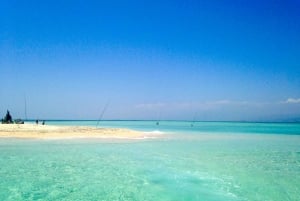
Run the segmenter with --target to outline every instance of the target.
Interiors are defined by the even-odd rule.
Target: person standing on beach
[[[37,119],[36,122],[37,126],[39,122]]]

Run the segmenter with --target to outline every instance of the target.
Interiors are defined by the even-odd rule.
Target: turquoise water
[[[153,121],[102,121],[99,127],[119,127],[132,128],[143,131],[162,134],[163,138],[140,140],[95,140],[88,139],[74,140],[38,140],[0,139],[0,200],[153,200],[157,201],[162,200],[206,200],[210,201],[265,200],[300,200],[300,124],[264,123],[197,122],[191,127],[191,122],[173,122],[161,121],[158,127]],[[47,121],[46,124],[77,125],[84,125],[95,126],[95,121]]]
[[[171,133],[193,133],[197,134],[202,133],[241,133],[264,134],[281,134],[296,135],[300,135],[300,123],[254,123],[232,122],[201,122],[179,121],[159,121],[159,125],[156,125],[156,121],[96,121],[46,121],[46,124],[55,125],[71,125],[92,126],[96,127],[98,123],[98,127],[109,127],[128,128],[143,131],[159,131]]]

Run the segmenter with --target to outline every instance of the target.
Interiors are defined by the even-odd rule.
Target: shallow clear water
[[[159,121],[159,125],[156,125],[157,121],[92,121],[57,121],[54,120],[50,121],[46,121],[46,124],[53,125],[73,125],[107,127],[113,127],[126,128],[144,131],[157,131],[177,133],[187,133],[191,134],[193,133],[197,134],[202,133],[241,133],[264,134],[279,134],[296,135],[300,135],[300,123],[256,123],[234,122],[202,122],[180,121]],[[34,121],[31,122],[34,123]]]
[[[87,139],[75,140],[38,140],[0,139],[0,200],[190,200],[229,200],[300,200],[300,124],[273,124],[198,122],[191,128],[189,122],[161,122],[157,127],[154,122],[114,122],[102,122],[101,126],[108,126],[134,128],[145,131],[163,131],[165,134],[163,138],[151,140],[91,140]],[[85,125],[91,125],[96,122],[60,122],[60,124]]]

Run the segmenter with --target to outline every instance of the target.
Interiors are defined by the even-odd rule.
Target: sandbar
[[[0,138],[27,138],[48,139],[52,139],[85,138],[109,138],[132,139],[140,139],[144,137],[144,133],[128,129],[118,128],[101,128],[82,126],[61,126],[47,125],[25,124],[0,124]]]

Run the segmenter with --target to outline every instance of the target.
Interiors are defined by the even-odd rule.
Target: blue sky
[[[0,111],[4,116],[6,109],[10,109],[14,117],[24,118],[24,98],[27,103],[28,118],[59,119],[97,119],[106,103],[110,103],[104,117],[106,119],[193,119],[196,113],[197,120],[237,120],[258,121],[300,119],[300,0],[275,1],[221,1],[195,1],[191,0],[183,1],[75,1],[15,1],[1,1],[0,14],[0,79],[2,83],[0,90]]]

